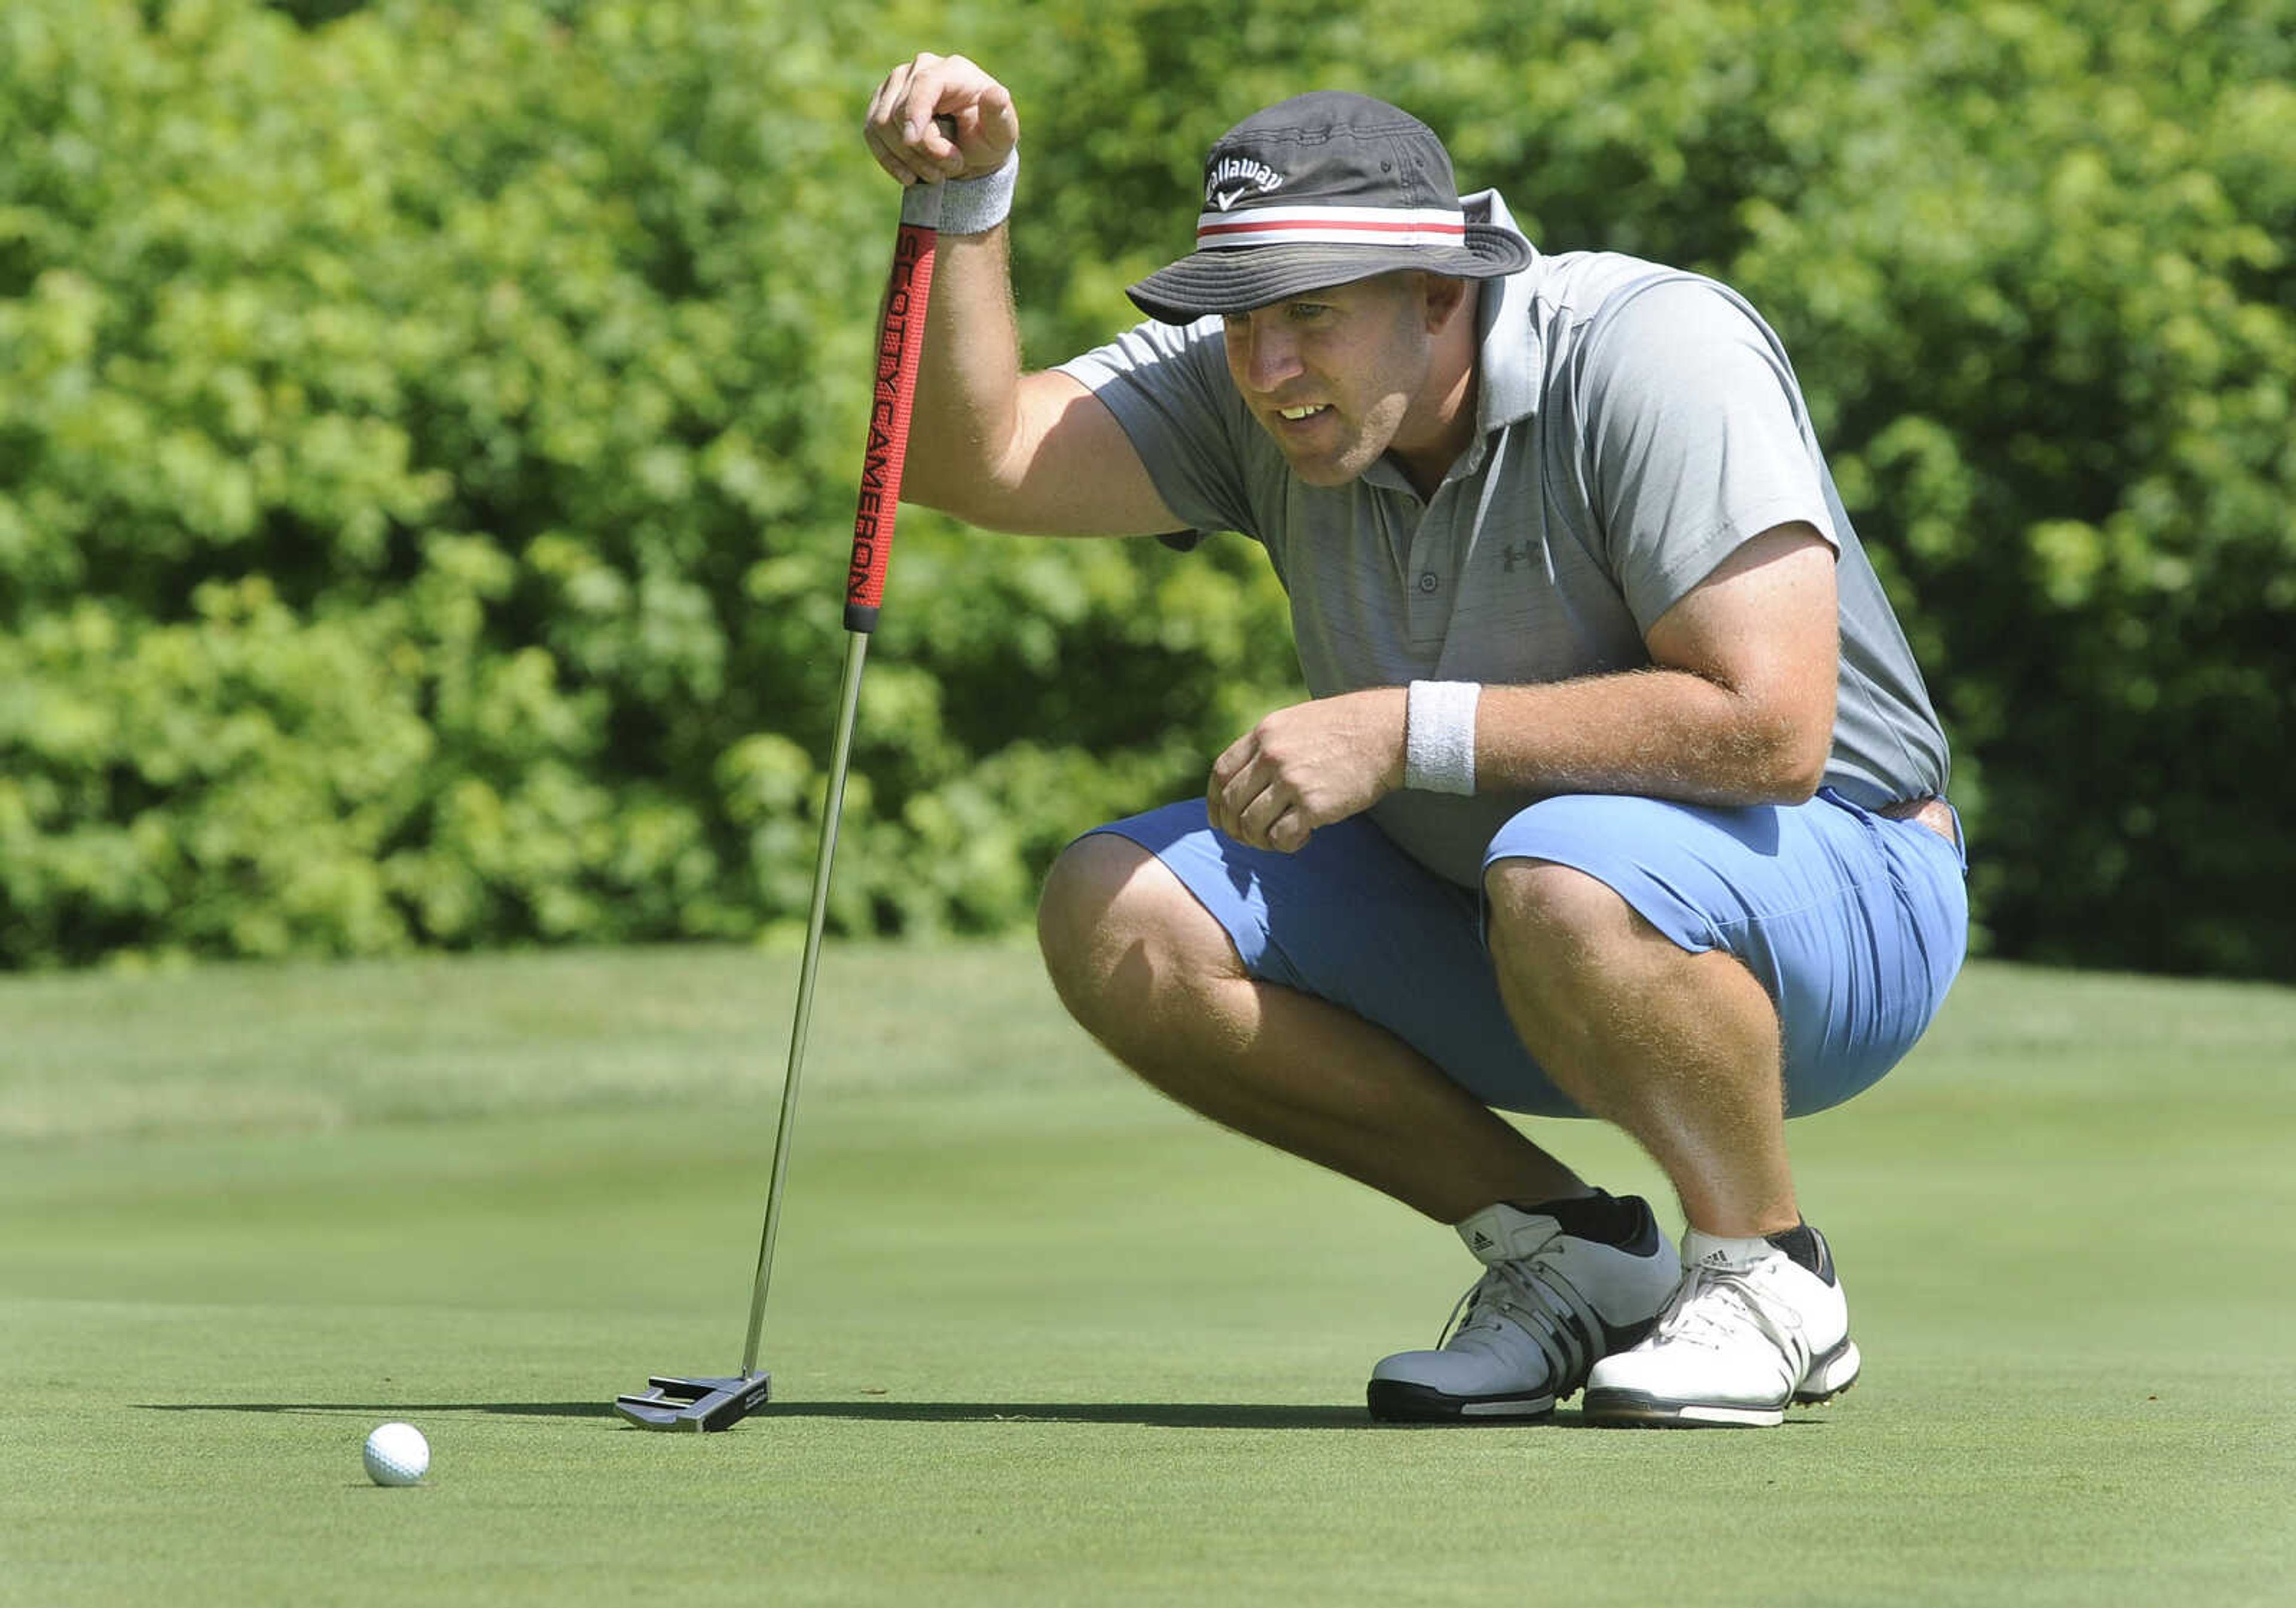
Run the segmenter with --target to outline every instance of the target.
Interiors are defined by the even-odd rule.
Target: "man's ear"
[[[1431,334],[1439,333],[1467,301],[1468,282],[1461,278],[1423,273],[1421,292],[1425,327]]]

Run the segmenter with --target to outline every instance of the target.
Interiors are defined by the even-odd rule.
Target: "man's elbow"
[[[1009,450],[1000,453],[977,443],[966,450],[951,450],[946,445],[926,453],[913,446],[902,488],[902,501],[936,510],[979,528],[1006,533],[1025,529],[1029,512],[1028,459]]]
[[[1738,805],[1795,805],[1810,800],[1823,784],[1832,756],[1835,707],[1830,686],[1822,698],[1810,688],[1721,683],[1727,706],[1718,732],[1718,801]]]
[[[1823,785],[1832,755],[1832,723],[1830,719],[1822,723],[1807,720],[1781,722],[1772,733],[1761,767],[1765,802],[1791,806],[1809,801]]]
[[[1002,506],[995,486],[986,477],[953,474],[946,470],[919,469],[914,464],[903,479],[900,500],[906,504],[929,509],[980,528],[1002,529],[998,516]]]
[[[920,499],[921,503],[980,531],[1020,535],[1051,534],[1053,527],[1041,519],[1031,516],[1025,503],[991,488],[972,488],[933,500]]]
[[[1830,701],[1821,709],[1741,694],[1729,739],[1732,802],[1742,804],[1792,806],[1810,800],[1823,784],[1832,755],[1833,711]]]

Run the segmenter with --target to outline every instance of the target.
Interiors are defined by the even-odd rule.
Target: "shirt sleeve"
[[[1816,446],[1790,366],[1775,337],[1751,311],[1711,282],[1683,277],[1630,292],[1619,307],[1603,311],[1590,337],[1580,388],[1587,470],[1607,558],[1636,623],[1644,633],[1742,543],[1782,523],[1806,521],[1840,550],[1823,489]]]
[[[1208,317],[1186,327],[1145,322],[1115,340],[1056,367],[1090,389],[1122,427],[1166,505],[1193,529],[1163,538],[1171,546],[1192,546],[1201,534],[1230,530],[1259,536],[1250,498],[1242,429],[1250,427],[1227,372],[1220,321]]]

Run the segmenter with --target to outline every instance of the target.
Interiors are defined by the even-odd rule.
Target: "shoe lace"
[[[1599,1353],[1595,1336],[1603,1333],[1599,1317],[1567,1279],[1537,1256],[1490,1264],[1481,1277],[1459,1298],[1438,1338],[1437,1349],[1449,1349],[1481,1335],[1502,1343],[1510,1327],[1526,1336],[1545,1355],[1552,1384],[1559,1393],[1578,1387]]]
[[[1698,1267],[1692,1269],[1659,1315],[1652,1340],[1685,1343],[1719,1351],[1742,1340],[1748,1326],[1757,1330],[1788,1357],[1807,1360],[1810,1351],[1798,1315],[1789,1307],[1764,1296],[1756,1269]]]

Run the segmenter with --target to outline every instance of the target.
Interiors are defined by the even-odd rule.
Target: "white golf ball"
[[[430,1465],[430,1450],[424,1436],[410,1424],[391,1421],[377,1427],[367,1436],[362,1453],[366,1473],[377,1485],[393,1487],[411,1486],[420,1481]]]

